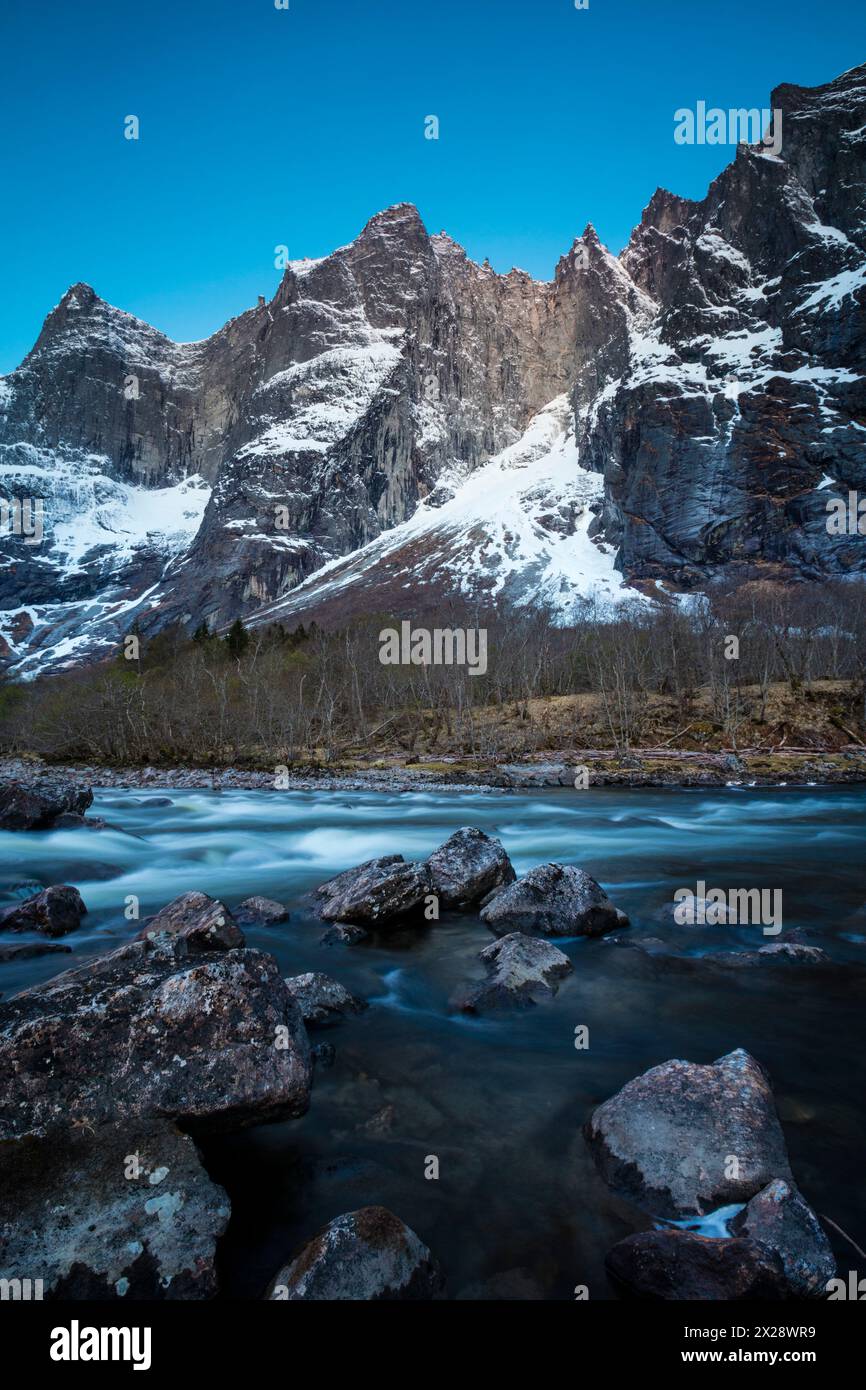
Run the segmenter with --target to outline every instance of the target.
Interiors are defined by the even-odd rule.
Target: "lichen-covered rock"
[[[426,898],[434,892],[431,874],[427,866],[411,863],[375,861],[339,877],[342,882],[334,880],[328,893],[322,894],[323,902],[320,911],[322,918],[327,921],[373,927],[392,925],[423,905]]]
[[[290,916],[289,910],[283,903],[261,896],[252,896],[240,903],[233,913],[235,921],[242,927],[265,925],[275,925],[289,921]]]
[[[583,1130],[599,1171],[611,1187],[655,1214],[672,1218],[714,1210],[720,1206],[747,1201],[775,1178],[792,1179],[787,1152],[768,1077],[762,1066],[741,1048],[706,1066],[675,1059],[664,1063],[631,1080],[617,1094],[596,1109]]]
[[[836,1261],[829,1242],[815,1213],[794,1186],[778,1178],[752,1198],[743,1210],[734,1217],[730,1224],[731,1232],[757,1242],[775,1252],[781,1260],[787,1283],[793,1295],[799,1297],[825,1297],[828,1282],[836,1276]]]
[[[0,1003],[0,1138],[53,1132],[77,1122],[95,1127],[118,1119],[151,1116],[172,1117],[195,1131],[224,1130],[301,1115],[308,1107],[311,1071],[308,1040],[302,1020],[272,955],[249,949],[207,949],[182,934],[166,932],[130,944]]]
[[[617,909],[597,882],[586,872],[576,867],[550,863],[530,870],[526,875],[497,893],[481,912],[482,921],[499,936],[514,932],[559,936],[597,936],[629,924],[626,915]]]
[[[355,883],[358,878],[370,870],[384,869],[397,864],[405,864],[403,855],[396,854],[374,858],[354,867],[347,869],[316,887],[313,891],[314,898],[326,900],[338,897]]]
[[[548,942],[520,933],[513,933],[491,944],[480,953],[479,958],[488,967],[488,979],[459,993],[455,1001],[458,1007],[467,1012],[478,1012],[489,1009],[530,1006],[556,993],[559,980],[574,969],[567,956]]]
[[[310,972],[294,977],[286,978],[285,983],[299,1009],[306,1025],[335,1021],[348,1014],[362,1012],[367,1006],[365,1002],[354,997],[338,982],[321,972]]]
[[[513,882],[516,876],[508,856],[500,842],[474,827],[463,827],[452,834],[426,861],[432,876],[433,888],[443,908],[468,910],[476,906],[494,889]]]
[[[0,828],[11,830],[46,829],[51,827],[59,816],[68,812],[82,815],[93,802],[92,790],[49,776],[41,776],[25,783],[17,779],[0,781]]]
[[[228,908],[222,903],[201,892],[194,891],[181,894],[164,907],[154,916],[146,920],[139,934],[140,938],[153,937],[163,932],[181,935],[195,948],[231,948],[244,946],[245,939]]]
[[[211,1298],[216,1292],[215,1245],[227,1226],[231,1209],[225,1191],[211,1180],[201,1164],[193,1140],[169,1122],[151,1119],[108,1124],[92,1132],[87,1128],[41,1140],[25,1139],[0,1143],[0,1279],[39,1277],[45,1299],[158,1300]]]
[[[343,1301],[424,1300],[433,1298],[441,1289],[441,1278],[438,1267],[429,1250],[412,1230],[385,1208],[370,1206],[341,1216],[332,1221],[309,1242],[294,1260],[278,1272],[265,1295],[268,1299],[293,1301],[306,1300]]]
[[[615,1245],[606,1257],[606,1267],[614,1282],[634,1296],[645,1299],[710,1301],[779,1300],[787,1296],[784,1274],[779,1258],[765,1247],[746,1239],[715,1239],[684,1231],[650,1231],[629,1236]]]
[[[37,931],[49,937],[59,937],[75,930],[86,913],[87,909],[77,889],[68,885],[55,885],[4,909],[0,914],[0,931]]]

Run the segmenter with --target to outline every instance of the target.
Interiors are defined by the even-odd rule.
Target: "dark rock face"
[[[330,928],[321,935],[320,944],[327,946],[336,946],[341,945],[352,946],[369,939],[370,933],[362,927],[348,925],[338,925]]]
[[[77,1123],[95,1128],[115,1120],[148,1117],[171,1118],[196,1131],[228,1129],[300,1115],[308,1107],[310,1082],[309,1046],[303,1023],[272,956],[249,949],[204,949],[196,935],[168,932],[135,942],[0,1003],[0,1139],[49,1134]]]
[[[599,936],[629,923],[626,915],[617,909],[597,882],[582,869],[553,863],[530,870],[524,877],[497,893],[481,912],[482,921],[497,935],[520,932],[557,936]]]
[[[59,937],[76,929],[87,910],[78,890],[68,885],[55,885],[33,896],[0,912],[0,931],[38,931],[49,937]]]
[[[615,1245],[606,1258],[606,1267],[613,1280],[635,1297],[659,1300],[783,1300],[787,1293],[781,1262],[772,1251],[748,1239],[712,1239],[689,1232],[653,1231],[629,1236]]]
[[[320,912],[323,920],[372,927],[393,925],[415,909],[420,909],[426,898],[434,892],[432,876],[427,866],[407,863],[374,861],[368,865],[349,871],[318,890],[323,900]]]
[[[815,1213],[793,1186],[782,1180],[776,1180],[756,1195],[732,1221],[730,1227],[732,1233],[758,1243],[774,1252],[781,1261],[788,1287],[795,1297],[825,1297],[828,1283],[836,1275],[836,1261],[829,1242]]]
[[[673,1218],[710,1211],[724,1205],[747,1201],[776,1178],[792,1180],[787,1152],[766,1071],[742,1048],[707,1066],[677,1060],[664,1063],[635,1078],[593,1113],[584,1132],[597,1167],[608,1184],[656,1215]]]
[[[199,1160],[194,1142],[169,1122],[150,1119],[105,1125],[92,1133],[85,1129],[40,1141],[31,1139],[0,1142],[0,1187],[3,1193],[3,1213],[0,1217],[0,1279],[40,1277],[45,1299],[122,1300],[208,1299],[216,1293],[215,1245],[227,1226],[230,1212],[227,1194],[209,1178]]]
[[[234,911],[233,915],[236,922],[243,927],[255,925],[275,925],[289,921],[290,916],[289,911],[284,904],[261,896],[252,896],[241,903]]]
[[[9,946],[5,945],[0,946],[0,962],[39,957],[44,955],[58,953],[71,953],[71,947],[59,944],[45,942],[43,943],[28,943]]]
[[[306,1025],[319,1024],[336,1021],[345,1015],[360,1013],[367,1007],[365,1002],[354,997],[338,982],[321,972],[309,972],[296,977],[286,978],[285,984],[300,1011]]]
[[[153,917],[146,920],[139,934],[139,939],[152,938],[164,932],[183,936],[193,949],[228,949],[244,946],[245,940],[230,911],[220,901],[212,899],[203,893],[194,891],[183,894],[164,907]]]
[[[293,1301],[306,1300],[342,1301],[425,1300],[435,1297],[441,1287],[441,1276],[431,1253],[414,1232],[389,1211],[381,1207],[367,1207],[334,1219],[310,1242],[293,1261],[278,1272],[265,1295],[268,1299]]]
[[[480,953],[479,959],[488,967],[489,979],[462,992],[456,1000],[457,1006],[467,1012],[479,1012],[489,1009],[530,1006],[556,994],[559,980],[572,971],[573,967],[567,956],[551,944],[520,933],[513,933],[493,943]]]
[[[444,562],[490,551],[481,583],[498,573],[508,598],[523,600],[546,578],[474,513],[464,531],[434,526],[420,548],[401,527],[424,501],[434,510],[447,504],[467,477],[527,436],[528,427],[559,401],[580,454],[582,486],[529,489],[518,505],[552,536],[576,541],[589,513],[593,531],[618,549],[617,566],[636,585],[704,586],[714,578],[806,578],[863,572],[866,562],[860,536],[827,534],[827,499],[866,488],[862,427],[866,404],[866,224],[864,192],[865,66],[816,89],[780,86],[770,101],[784,113],[781,157],[745,143],[700,202],[657,191],[623,254],[614,258],[587,227],[544,284],[515,269],[504,277],[473,263],[447,235],[429,236],[415,208],[403,203],[374,216],[353,243],[318,261],[291,263],[272,301],[240,315],[203,343],[178,344],[76,284],[48,316],[33,350],[0,390],[0,469],[8,496],[28,495],[33,464],[45,470],[45,541],[3,536],[0,599],[12,612],[5,639],[16,668],[32,673],[62,639],[75,639],[74,660],[100,654],[137,618],[144,628],[266,620],[320,610],[331,601],[314,577],[327,562],[340,561],[342,604],[384,609],[394,594],[392,561],[440,594],[460,587]],[[143,528],[135,545],[109,541],[70,563],[61,523],[110,500],[134,533],[140,500],[163,488],[168,527],[159,537]],[[375,547],[390,532],[398,549],[384,560]]]
[[[516,876],[508,856],[499,841],[493,839],[476,827],[465,827],[458,830],[430,856],[426,863],[432,876],[433,886],[442,907],[466,910],[473,908],[492,890],[513,882]]]
[[[0,783],[0,828],[11,830],[44,829],[52,827],[60,816],[69,813],[81,816],[92,803],[93,793],[87,788],[43,776],[28,783],[11,780]]]

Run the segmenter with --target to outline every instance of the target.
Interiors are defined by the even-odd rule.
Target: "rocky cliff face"
[[[658,587],[698,589],[715,577],[812,577],[864,570],[863,537],[826,534],[827,497],[866,486],[866,66],[820,89],[778,88],[771,103],[783,111],[782,154],[744,145],[699,204],[659,190],[621,257],[610,256],[590,226],[545,283],[475,265],[447,235],[429,236],[414,208],[403,203],[374,217],[354,242],[323,259],[290,264],[273,300],[243,314],[203,343],[177,344],[76,284],[49,316],[34,348],[18,370],[0,381],[0,491],[11,501],[42,498],[44,534],[0,536],[0,603],[8,660],[21,673],[110,652],[134,620],[145,630],[179,620],[190,626],[392,605],[423,585],[426,592],[481,591],[520,602],[539,594],[566,614],[578,595],[595,592],[612,601]]]

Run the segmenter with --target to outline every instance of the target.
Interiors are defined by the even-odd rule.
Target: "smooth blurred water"
[[[127,895],[137,895],[142,918],[181,892],[198,888],[233,905],[253,893],[279,898],[292,908],[290,923],[248,932],[249,944],[273,951],[286,974],[322,969],[371,1002],[367,1013],[311,1035],[336,1045],[336,1065],[317,1070],[309,1115],[207,1144],[205,1161],[231,1193],[234,1214],[223,1254],[223,1281],[230,1296],[256,1297],[281,1263],[328,1218],[379,1201],[410,1223],[438,1255],[447,1273],[449,1296],[517,1268],[548,1298],[570,1298],[576,1284],[589,1284],[591,1298],[611,1297],[602,1262],[613,1241],[646,1224],[642,1216],[607,1192],[586,1153],[579,1129],[594,1106],[639,1072],[674,1055],[703,1063],[742,1045],[770,1068],[796,1175],[808,1199],[866,1247],[866,1207],[861,1189],[864,1146],[864,998],[857,966],[866,965],[866,876],[863,865],[866,788],[732,789],[707,790],[549,790],[522,794],[146,791],[99,793],[93,808],[112,828],[0,835],[0,892],[4,903],[50,883],[74,883],[90,909],[80,930],[66,939],[74,954],[0,964],[0,987],[6,995],[116,945],[141,927],[123,916]],[[596,876],[633,921],[629,936],[657,935],[689,954],[767,944],[758,927],[677,928],[665,910],[678,886],[782,888],[785,935],[796,927],[848,969],[824,977],[791,969],[723,975],[680,971],[608,940],[560,942],[577,967],[553,1001],[514,1015],[467,1019],[449,1007],[455,988],[484,974],[477,953],[493,939],[476,916],[449,915],[428,928],[385,935],[357,948],[326,948],[305,896],[311,887],[344,868],[385,852],[423,858],[457,826],[472,824],[501,838],[519,873],[548,859],[578,864]],[[590,1050],[574,1050],[574,1029],[590,1027]],[[440,1160],[439,1181],[424,1179],[426,1157]],[[846,1270],[858,1264],[842,1240],[836,1248]]]

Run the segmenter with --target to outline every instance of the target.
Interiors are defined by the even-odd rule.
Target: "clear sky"
[[[72,282],[87,281],[105,298],[181,340],[202,338],[277,286],[273,247],[286,243],[293,258],[322,255],[353,238],[373,212],[398,201],[414,201],[431,232],[446,229],[473,256],[505,272],[515,264],[544,279],[589,220],[612,250],[619,251],[657,185],[697,198],[732,155],[730,148],[675,145],[673,112],[701,99],[718,106],[768,106],[770,89],[780,81],[817,85],[866,60],[866,6],[856,0],[724,0],[593,0],[580,12],[571,0],[294,0],[282,11],[270,0],[3,0],[0,4],[0,263],[3,267],[0,372],[12,369],[32,345],[44,317]],[[440,140],[424,139],[425,116],[439,116]],[[139,141],[124,139],[125,116],[140,119]]]

